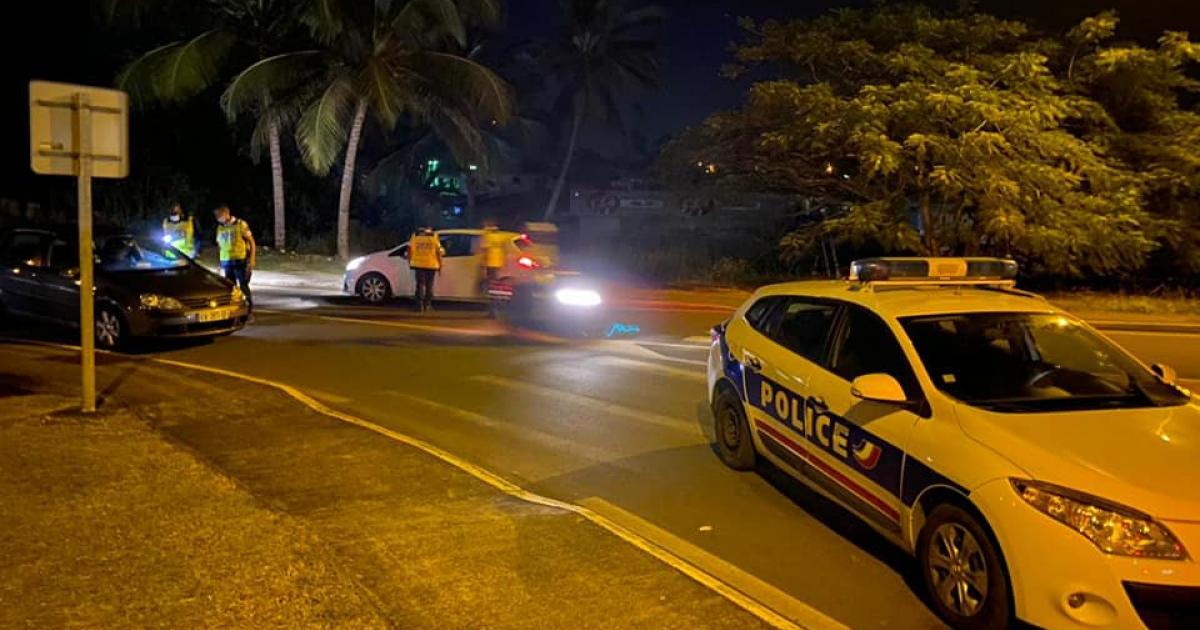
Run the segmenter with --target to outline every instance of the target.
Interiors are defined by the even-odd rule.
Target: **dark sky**
[[[817,14],[833,6],[863,6],[870,0],[657,0],[669,15],[663,39],[663,89],[641,99],[642,120],[635,123],[644,136],[653,139],[699,121],[714,110],[733,107],[740,101],[745,87],[719,78],[719,66],[728,60],[728,46],[738,38],[737,17],[801,17]],[[0,120],[4,120],[0,141],[0,198],[14,179],[27,179],[27,82],[32,78],[109,84],[116,61],[99,53],[89,18],[88,0],[37,0],[21,3],[22,13],[11,12],[0,26]],[[1117,8],[1123,16],[1121,36],[1151,41],[1161,30],[1187,30],[1200,35],[1200,0],[985,0],[978,3],[981,8],[1009,16],[1025,16],[1047,30],[1064,29],[1081,18],[1105,8]],[[510,37],[518,39],[549,35],[556,26],[557,0],[508,0]],[[643,4],[638,0],[629,0],[630,4]]]

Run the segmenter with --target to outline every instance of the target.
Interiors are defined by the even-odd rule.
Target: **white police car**
[[[708,382],[719,454],[733,469],[750,469],[761,456],[845,507],[915,556],[933,608],[949,625],[964,628],[1001,628],[1018,619],[1045,627],[1200,628],[1200,432],[1200,401],[1178,386],[1169,367],[1147,367],[1087,325],[1035,296],[1015,289],[1016,263],[998,259],[892,259],[855,261],[850,281],[789,283],[762,288],[716,330],[708,361]]]

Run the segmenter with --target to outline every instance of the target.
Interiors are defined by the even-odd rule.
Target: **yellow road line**
[[[513,497],[535,504],[561,509],[579,515],[727,599],[774,628],[793,630],[803,627],[772,609],[670,551],[584,506],[557,500],[530,492],[498,475],[431,444],[346,413],[328,407],[296,388],[286,384],[223,369],[160,358],[148,358],[152,362],[229,377],[277,389],[315,412],[373,432],[422,451]],[[15,341],[22,343],[79,351],[78,346],[41,342]],[[811,626],[819,630],[830,626]]]

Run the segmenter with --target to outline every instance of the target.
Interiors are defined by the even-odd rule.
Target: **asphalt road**
[[[328,404],[430,442],[539,493],[586,505],[668,548],[788,615],[820,613],[854,628],[920,628],[941,626],[919,596],[909,558],[840,509],[770,469],[741,475],[724,467],[710,448],[711,418],[706,408],[703,363],[707,349],[688,337],[702,336],[725,315],[714,311],[627,310],[612,313],[612,321],[639,326],[638,338],[564,342],[538,336],[513,336],[471,308],[449,308],[421,317],[399,305],[368,309],[337,298],[258,292],[256,322],[240,334],[209,343],[157,344],[140,350],[182,361],[232,370],[297,386]],[[1200,353],[1195,335],[1115,332],[1112,336],[1146,361],[1171,363],[1185,379],[1200,379]]]

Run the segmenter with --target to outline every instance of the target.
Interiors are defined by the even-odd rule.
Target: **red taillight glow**
[[[533,259],[527,256],[521,256],[517,261],[518,265],[526,269],[535,269],[541,266],[539,263]]]

